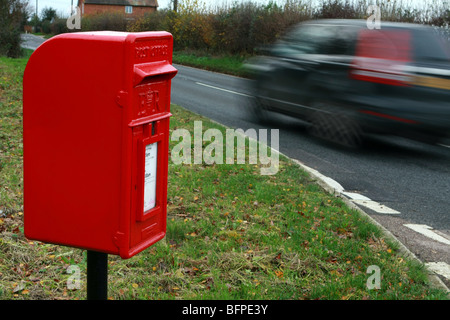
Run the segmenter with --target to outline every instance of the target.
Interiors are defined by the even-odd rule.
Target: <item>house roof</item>
[[[93,4],[114,5],[135,6],[158,7],[159,6],[157,0],[84,0],[85,5],[86,4]]]

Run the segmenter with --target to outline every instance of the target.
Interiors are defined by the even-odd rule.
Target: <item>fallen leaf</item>
[[[15,285],[15,287],[13,289],[13,293],[15,293],[21,291],[25,288],[25,282],[21,281],[19,284]]]
[[[283,277],[283,272],[278,270],[275,271],[276,276],[280,278]]]

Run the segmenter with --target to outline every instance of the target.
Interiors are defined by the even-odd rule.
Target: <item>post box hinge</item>
[[[122,248],[126,246],[126,238],[124,233],[122,232],[117,231],[113,237],[113,241],[117,248]]]
[[[116,103],[121,107],[125,107],[127,102],[128,93],[125,91],[121,91],[123,90],[119,91],[116,97]]]

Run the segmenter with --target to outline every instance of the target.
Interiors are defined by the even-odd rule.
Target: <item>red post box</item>
[[[59,35],[45,42],[32,54],[25,70],[23,85],[24,188],[24,221],[25,237],[34,240],[119,255],[124,259],[129,258],[165,237],[166,221],[168,154],[171,79],[178,73],[172,65],[172,34],[165,32],[124,33],[120,32],[81,32]]]

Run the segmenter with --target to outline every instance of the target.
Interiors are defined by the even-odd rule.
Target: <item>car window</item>
[[[443,37],[433,30],[417,30],[415,34],[414,41],[414,56],[416,61],[450,61],[450,46],[448,41]]]
[[[272,53],[277,56],[286,56],[284,57],[294,56],[300,54],[315,54],[338,55],[349,55],[353,54],[355,46],[355,42],[358,28],[349,26],[321,25],[303,25],[290,32],[278,42],[273,49]]]
[[[332,26],[312,25],[304,25],[288,33],[273,49],[273,54],[280,56],[290,56],[300,54],[328,54],[330,51],[335,40],[334,38],[335,34]]]
[[[328,54],[335,55],[354,55],[355,46],[357,35],[359,28],[352,26],[336,26],[334,29],[335,34],[329,48]]]

